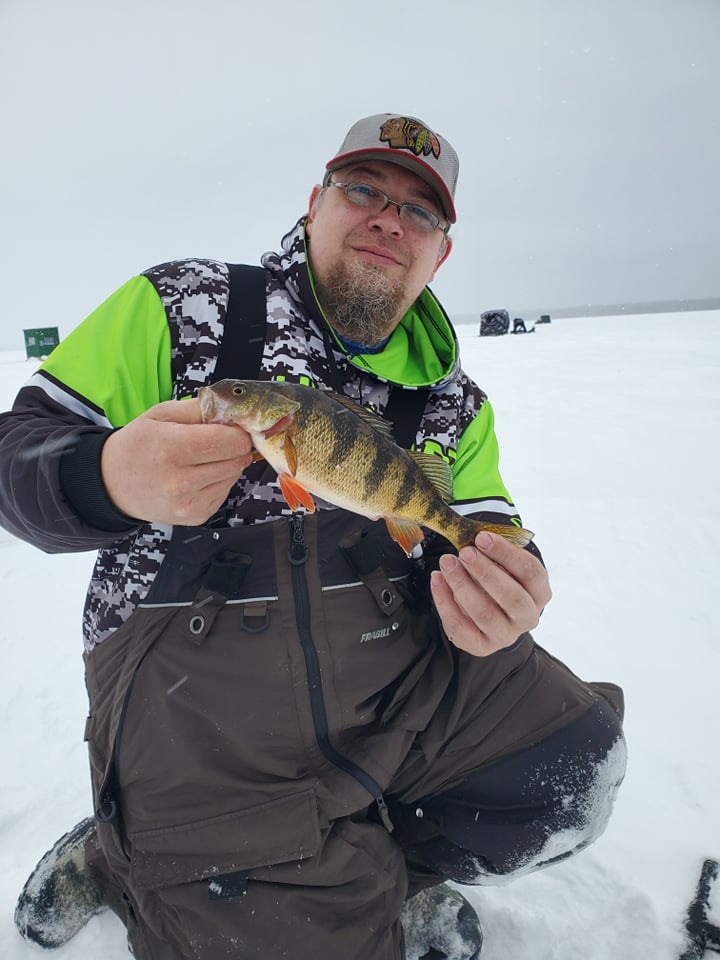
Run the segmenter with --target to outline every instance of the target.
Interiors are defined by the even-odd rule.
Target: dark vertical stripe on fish
[[[335,467],[342,466],[352,446],[352,438],[348,438],[348,433],[347,429],[339,429],[331,433],[332,443],[328,451],[328,466]]]
[[[418,489],[416,480],[413,476],[410,471],[405,468],[405,464],[403,462],[402,481],[398,487],[395,498],[395,505],[398,510],[408,504],[417,493]]]
[[[366,499],[370,499],[377,491],[384,479],[388,463],[388,459],[387,454],[380,445],[376,445],[372,448],[373,454],[372,459],[368,464],[368,469],[365,476],[364,490]]]

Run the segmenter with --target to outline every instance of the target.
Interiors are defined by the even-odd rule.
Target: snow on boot
[[[401,919],[405,938],[406,960],[478,960],[483,942],[482,930],[477,914],[472,906],[458,891],[444,883],[438,886],[425,889],[406,902],[401,912]]]
[[[105,909],[98,890],[85,870],[85,843],[95,836],[95,824],[93,818],[87,818],[76,825],[74,829],[59,839],[43,857],[28,879],[19,897],[14,917],[15,923],[22,937],[44,948],[56,948],[70,939],[96,914]]]

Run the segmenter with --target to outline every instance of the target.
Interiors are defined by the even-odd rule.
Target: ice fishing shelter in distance
[[[481,336],[496,336],[508,333],[510,323],[508,311],[500,308],[495,310],[489,310],[482,313],[479,334]]]

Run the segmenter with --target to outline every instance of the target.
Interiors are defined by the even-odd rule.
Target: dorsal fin
[[[388,421],[383,419],[360,405],[348,397],[334,392],[329,391],[325,394],[356,415],[386,438],[394,442],[393,429],[392,424]]]
[[[447,502],[453,499],[453,477],[452,470],[448,463],[436,454],[430,454],[417,451],[407,451],[418,467],[433,485],[443,500]]]

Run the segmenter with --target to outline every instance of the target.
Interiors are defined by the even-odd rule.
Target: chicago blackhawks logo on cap
[[[439,157],[441,150],[440,143],[437,135],[430,130],[419,121],[413,118],[401,117],[388,119],[380,126],[380,141],[388,142],[390,147],[409,150],[417,156],[433,154],[435,158]]]

